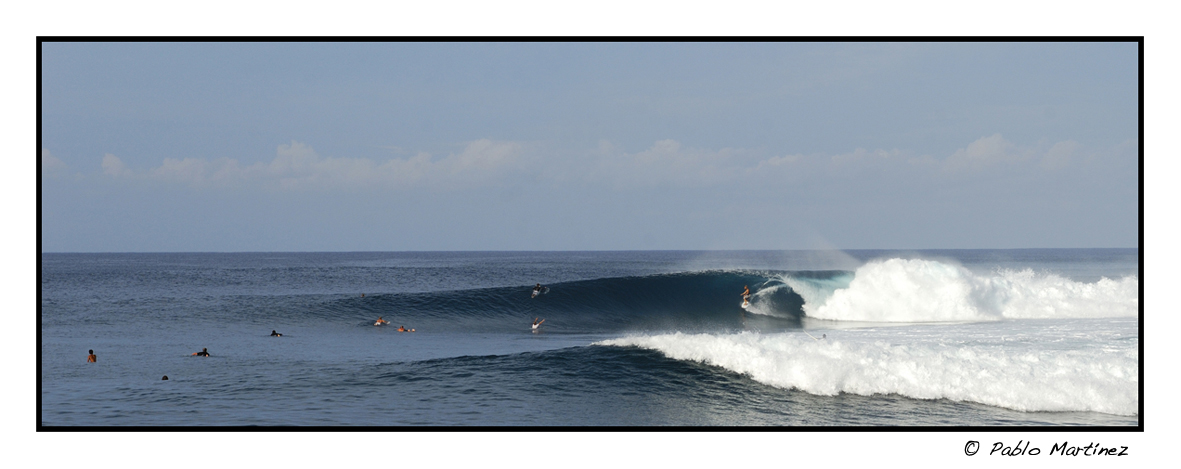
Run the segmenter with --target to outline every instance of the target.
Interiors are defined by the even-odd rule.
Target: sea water
[[[941,426],[1136,426],[1140,419],[1139,252],[1134,249],[1063,249],[1049,250],[858,251],[780,251],[41,254],[39,423],[46,427],[107,426]],[[750,307],[741,308],[743,287],[753,290]],[[550,289],[533,299],[530,291],[539,282]],[[535,333],[529,326],[536,317],[546,320]],[[98,363],[85,362],[91,348]],[[392,324],[373,326],[379,316]],[[207,347],[210,357],[192,356]]]

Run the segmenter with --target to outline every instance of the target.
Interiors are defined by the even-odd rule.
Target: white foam
[[[790,317],[790,313],[777,311],[772,304],[764,298],[769,297],[773,292],[788,287],[785,285],[774,285],[760,289],[752,294],[750,304],[744,308],[749,312],[763,315],[781,317]]]
[[[826,279],[802,278],[787,276],[783,276],[778,279],[788,286],[804,300],[804,313],[811,313],[817,307],[826,303],[836,290],[847,287],[853,279],[853,274],[845,274]]]
[[[788,278],[783,280],[805,299],[805,313],[811,318],[850,321],[917,322],[998,320],[1004,318],[1057,318],[1132,317],[1138,314],[1138,278],[1131,276],[1116,280],[1104,278],[1094,283],[1077,282],[1051,273],[1035,273],[1031,270],[1015,271],[998,271],[992,275],[978,275],[951,263],[919,259],[890,259],[870,262],[858,268],[848,286],[827,292],[831,285],[819,284],[814,281]]]
[[[945,399],[974,402],[1023,411],[1090,411],[1122,415],[1136,415],[1138,408],[1138,367],[1134,320],[1122,320],[1119,333],[1057,327],[1034,334],[1011,331],[1007,334],[993,330],[980,334],[949,334],[945,326],[915,326],[877,330],[829,331],[827,339],[816,341],[801,332],[766,334],[745,332],[737,334],[673,334],[627,337],[604,341],[597,345],[636,346],[657,350],[674,359],[698,361],[749,375],[754,380],[780,388],[792,388],[819,395],[851,394],[897,394],[920,399]],[[992,322],[991,326],[1011,327]]]

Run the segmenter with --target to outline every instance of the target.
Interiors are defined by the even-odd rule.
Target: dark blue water
[[[841,289],[863,263],[877,259],[942,259],[979,274],[1026,269],[1084,291],[1104,280],[1137,276],[1137,250],[1019,250],[1015,251],[699,252],[83,254],[41,254],[41,424],[47,426],[341,425],[345,426],[688,425],[788,426],[971,425],[1136,425],[1138,415],[1077,402],[1041,398],[1052,383],[1015,402],[958,395],[931,399],[906,388],[826,393],[742,369],[742,352],[702,350],[700,359],[672,358],[672,348],[608,345],[603,342],[630,337],[714,338],[796,346],[802,331],[825,331],[848,342],[830,342],[836,348],[881,342],[882,334],[919,332],[941,346],[967,335],[1003,338],[1036,324],[1039,344],[1065,326],[1058,317],[1035,322],[1005,319],[977,326],[899,325],[884,329],[851,322],[811,320],[805,310],[805,297],[775,280],[785,275]],[[1104,333],[1075,334],[1055,347],[1079,354],[1137,346],[1136,318],[1097,319],[1092,311],[1081,320]],[[758,313],[744,311],[739,305],[744,285],[761,292]],[[1096,384],[1097,390],[1124,398],[1131,384]],[[758,368],[759,350],[751,350],[751,367],[786,373],[781,363]],[[532,299],[529,291],[536,282],[550,287],[548,293]],[[535,316],[547,319],[537,333],[528,327]],[[86,364],[86,350],[94,349],[99,362]],[[1117,295],[1106,304],[1134,301]],[[393,323],[375,328],[378,316]],[[190,355],[204,348],[208,358]],[[1046,352],[1013,349],[1013,354]],[[417,332],[397,332],[399,324]]]

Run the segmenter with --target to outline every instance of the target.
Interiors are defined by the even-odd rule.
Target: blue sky
[[[236,251],[967,248],[1134,247],[1138,242],[1137,46],[1133,43],[44,43],[42,50],[41,226],[43,251]]]

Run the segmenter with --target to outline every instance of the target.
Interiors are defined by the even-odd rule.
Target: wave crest
[[[1077,282],[1051,273],[1036,273],[1029,269],[1019,271],[1001,270],[992,275],[977,275],[960,266],[932,260],[912,259],[890,259],[867,263],[858,269],[846,287],[809,293],[810,284],[792,286],[805,297],[804,311],[810,318],[849,321],[902,322],[976,321],[1006,318],[1067,318],[1130,317],[1138,314],[1138,278],[1131,276],[1116,280],[1104,278],[1094,283]],[[796,284],[802,283],[797,279],[787,279]],[[810,296],[818,301],[808,301]]]

